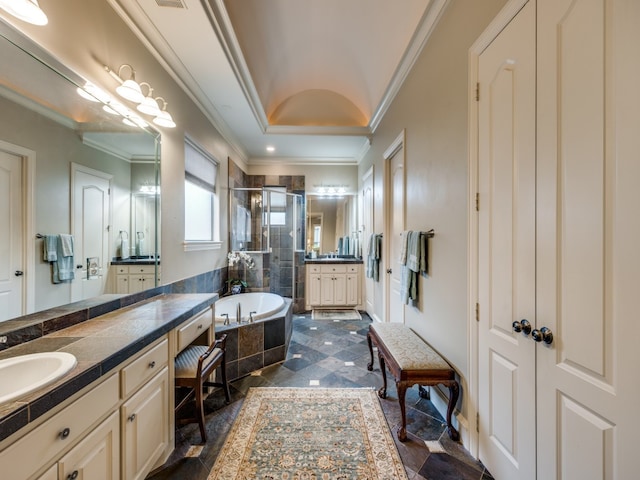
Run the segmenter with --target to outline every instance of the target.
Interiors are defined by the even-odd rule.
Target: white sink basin
[[[0,405],[16,400],[59,379],[75,367],[77,362],[74,355],[63,352],[47,352],[31,354],[0,360]]]

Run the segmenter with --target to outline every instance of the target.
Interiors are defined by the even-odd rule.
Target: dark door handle
[[[392,269],[390,268],[386,270],[387,275],[388,274],[392,274]]]
[[[532,332],[532,337],[534,341],[539,342],[543,342],[549,346],[553,341],[553,335],[550,329],[546,327],[543,327],[539,330],[535,328]]]
[[[23,275],[24,273],[23,271],[17,270],[15,272],[15,276],[17,276],[18,277]]]
[[[79,264],[77,266],[76,264],[76,269],[82,269],[83,267],[83,265]]]
[[[516,321],[515,320],[512,324],[512,328],[514,331],[519,333],[522,332],[526,335],[530,334],[532,329],[531,325],[526,319],[522,319],[520,322]]]

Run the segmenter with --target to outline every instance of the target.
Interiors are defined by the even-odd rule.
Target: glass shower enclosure
[[[256,265],[252,270],[229,272],[229,275],[240,274],[246,282],[250,291],[264,291],[295,299],[304,297],[304,289],[297,288],[298,268],[304,257],[305,219],[304,196],[286,191],[286,187],[278,186],[263,186],[265,187],[230,188],[229,209],[229,220],[230,250],[235,251],[243,251],[250,254]]]

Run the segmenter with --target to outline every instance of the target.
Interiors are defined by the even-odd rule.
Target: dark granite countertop
[[[324,257],[313,259],[309,258],[305,258],[305,263],[308,264],[363,264],[363,258],[349,257],[336,257],[332,258]]]
[[[219,298],[217,293],[201,294],[171,294],[161,295],[96,317],[1,351],[0,359],[33,353],[55,351],[72,353],[77,359],[77,366],[60,380],[15,402],[0,405],[0,441],[22,428],[111,370],[165,334],[214,303]]]
[[[111,260],[111,265],[153,265],[157,262],[154,258],[144,257],[139,258],[117,259],[115,258]],[[158,259],[158,265],[160,265],[160,261]]]

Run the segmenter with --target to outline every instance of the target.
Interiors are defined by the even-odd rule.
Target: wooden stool
[[[207,442],[204,423],[203,392],[205,386],[223,387],[227,405],[230,401],[229,388],[226,379],[225,348],[227,334],[224,334],[209,347],[205,346],[192,345],[184,349],[175,359],[175,386],[179,388],[186,388],[190,389],[189,393],[185,396],[175,408],[176,412],[181,408],[195,395],[196,411],[196,417],[181,420],[181,424],[198,422],[203,443]],[[207,380],[220,365],[221,369],[221,382],[211,382]]]

